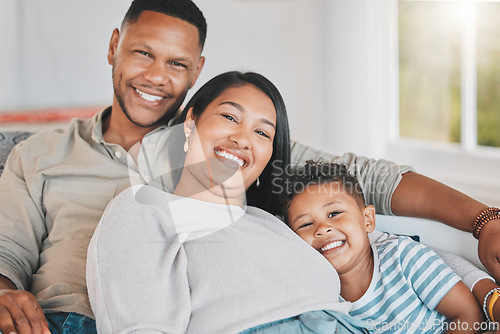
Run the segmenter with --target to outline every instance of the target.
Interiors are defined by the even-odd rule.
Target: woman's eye
[[[256,133],[267,138],[270,138],[269,135],[268,136],[265,132],[261,131],[257,130],[259,131],[256,131]]]
[[[233,116],[225,114],[222,114],[222,116],[231,121],[236,122],[236,120]]]
[[[331,218],[336,216],[340,214],[340,212],[338,211],[332,211],[334,212],[330,212],[328,215],[328,218]]]

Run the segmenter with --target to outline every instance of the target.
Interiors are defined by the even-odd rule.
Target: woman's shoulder
[[[110,203],[108,207],[117,206],[124,206],[124,205],[132,207],[135,209],[142,207],[159,206],[163,205],[176,196],[165,191],[149,185],[134,185],[124,190],[113,199]]]
[[[148,221],[153,217],[164,211],[164,207],[172,200],[173,195],[157,188],[146,185],[136,185],[124,190],[113,199],[108,205],[101,219],[101,224],[111,225],[115,222],[120,225],[125,225],[128,221],[133,223],[138,220],[143,221]]]

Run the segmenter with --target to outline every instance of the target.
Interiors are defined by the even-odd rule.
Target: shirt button
[[[144,175],[144,180],[147,184],[148,183],[152,180],[151,179],[150,177],[146,175],[145,177]]]
[[[122,157],[122,153],[118,151],[114,151],[116,152],[114,154],[117,159],[120,159]]]

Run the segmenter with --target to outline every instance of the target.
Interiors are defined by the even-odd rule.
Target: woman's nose
[[[250,138],[251,134],[248,133],[251,132],[245,129],[239,128],[229,136],[229,137],[231,141],[235,142],[238,146],[239,148],[243,148],[248,149],[252,147],[251,139]]]

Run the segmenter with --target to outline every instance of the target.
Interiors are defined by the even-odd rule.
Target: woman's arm
[[[136,332],[184,334],[191,314],[190,294],[187,273],[187,258],[182,244],[176,239],[175,232],[168,214],[163,214],[162,206],[137,203],[133,191],[129,188],[116,197],[107,208],[94,234],[88,249],[87,264],[87,281],[89,296],[99,332],[108,333],[127,333]]]
[[[442,314],[448,319],[448,323],[444,324],[445,328],[444,333],[448,334],[455,333],[480,333],[480,325],[485,319],[479,306],[471,292],[463,282],[458,282],[445,296],[439,303],[436,308],[437,311]]]
[[[480,212],[488,207],[462,193],[434,180],[414,172],[403,173],[402,178],[393,195],[391,205],[392,210],[395,215],[425,218],[439,221],[456,228],[469,232],[473,232],[473,223]],[[500,281],[500,218],[489,222],[484,226],[480,233],[478,249],[479,257],[481,261],[497,281]]]

